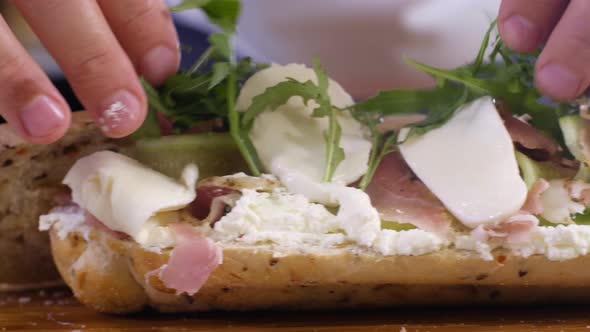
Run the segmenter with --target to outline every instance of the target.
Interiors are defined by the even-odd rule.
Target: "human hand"
[[[590,14],[590,0],[502,0],[498,21],[499,31],[504,42],[511,48],[517,51],[526,52],[533,51],[546,42],[546,46],[536,62],[536,85],[545,94],[559,100],[571,100],[583,94],[590,84],[590,25],[588,25]]]
[[[160,84],[179,67],[180,55],[175,28],[163,0],[45,0],[41,1],[13,0],[14,4],[61,67],[85,109],[91,113],[97,124],[108,137],[123,137],[135,131],[143,122],[147,108],[147,101],[137,74],[142,75],[153,84]],[[41,69],[26,52],[16,39],[0,16],[0,99],[0,113],[15,131],[30,142],[42,144],[53,142],[62,136],[69,126],[71,117],[70,110],[66,102]]]

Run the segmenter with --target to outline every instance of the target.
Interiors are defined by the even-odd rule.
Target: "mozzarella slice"
[[[66,176],[63,182],[71,188],[73,201],[85,209],[112,230],[123,232],[138,240],[144,226],[148,220],[167,214],[165,212],[178,210],[186,206],[194,200],[196,196],[195,186],[199,171],[195,165],[187,165],[182,173],[181,183],[151,169],[128,157],[109,151],[102,151],[82,158],[75,163]]]
[[[310,115],[317,104],[312,100],[306,105],[300,97],[292,97],[286,104],[272,112],[268,111],[258,115],[254,121],[250,136],[262,162],[269,172],[278,175],[279,169],[297,171],[307,176],[312,180],[318,182],[322,180],[325,161],[326,145],[324,139],[324,134],[329,126],[327,118],[314,118]],[[364,128],[359,122],[352,118],[348,112],[341,112],[338,116],[338,121],[342,128],[342,136],[340,144],[345,153],[345,158],[337,168],[333,177],[333,182],[349,184],[357,180],[366,172],[372,142],[366,137]],[[317,83],[315,72],[311,69],[299,64],[283,65],[274,65],[255,74],[244,84],[237,102],[236,109],[243,111],[251,105],[253,98],[263,93],[266,89],[290,78],[302,82],[311,80]],[[329,93],[333,105],[340,108],[345,108],[353,104],[353,100],[337,82],[329,80]]]
[[[498,222],[519,210],[524,203],[527,193],[526,185],[520,176],[512,141],[490,97],[484,97],[469,104],[462,106],[446,124],[421,136],[411,138],[399,146],[401,154],[414,172],[443,203],[455,217],[468,227],[477,227],[478,225]]]

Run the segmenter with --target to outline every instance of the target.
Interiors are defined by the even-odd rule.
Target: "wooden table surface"
[[[64,290],[49,290],[40,292],[16,294],[0,294],[0,331],[133,331],[271,331],[288,332],[312,331],[321,332],[372,331],[417,332],[528,331],[586,331],[590,332],[590,306],[543,308],[521,308],[495,309],[491,308],[417,309],[396,309],[374,312],[273,313],[261,312],[233,314],[229,313],[217,313],[186,315],[166,315],[151,313],[124,317],[103,315],[94,312],[83,307]]]

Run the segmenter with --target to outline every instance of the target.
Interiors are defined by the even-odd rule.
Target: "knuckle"
[[[5,82],[7,81],[9,82],[13,80],[17,79],[22,76],[26,71],[24,62],[20,56],[16,55],[8,55],[0,58],[0,76],[1,80]]]
[[[78,80],[91,80],[105,75],[109,69],[113,67],[117,60],[113,52],[105,48],[106,49],[95,49],[84,54],[77,59],[69,71],[70,75]]]
[[[135,1],[125,1],[121,3],[125,5],[122,11],[121,21],[120,21],[119,25],[123,27],[128,27],[133,25],[138,22],[140,22],[158,10],[158,6],[155,0],[137,0]]]
[[[590,51],[590,36],[587,32],[587,29],[574,29],[569,37],[568,37],[573,48],[575,48],[570,51],[576,52],[581,51],[585,52],[585,55],[588,56]]]

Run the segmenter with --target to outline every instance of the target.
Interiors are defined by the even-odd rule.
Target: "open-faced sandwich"
[[[407,60],[438,79],[437,87],[427,90],[391,90],[357,103],[315,63],[313,69],[300,64],[256,66],[245,60],[237,62],[231,56],[229,39],[233,26],[206,7],[205,11],[226,30],[210,37],[212,45],[195,67],[171,78],[158,91],[146,85],[152,111],[140,131],[132,139],[118,144],[117,151],[103,150],[78,159],[62,181],[70,189],[61,195],[61,204],[39,219],[41,229],[50,231],[52,252],[59,271],[78,299],[99,311],[115,313],[135,312],[150,306],[162,311],[302,309],[428,304],[507,303],[590,301],[590,212],[588,107],[583,103],[558,104],[543,98],[533,85],[532,72],[536,55],[519,55],[507,49],[498,37],[490,43],[491,26],[475,62],[453,70],[442,70]]]

